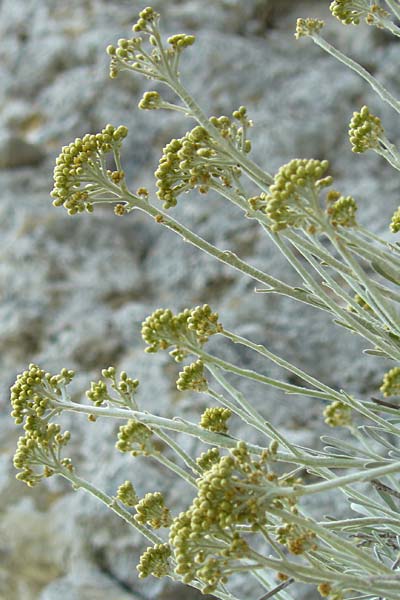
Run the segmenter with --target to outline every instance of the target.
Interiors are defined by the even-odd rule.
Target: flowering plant
[[[251,145],[248,133],[253,124],[243,105],[229,116],[207,117],[181,82],[179,67],[182,54],[195,43],[194,35],[176,34],[163,41],[159,27],[159,15],[150,7],[141,11],[132,36],[106,48],[111,60],[110,75],[114,79],[120,71],[132,71],[169,88],[177,97],[176,103],[164,100],[159,91],[147,91],[138,106],[144,110],[173,110],[197,123],[181,138],[166,144],[156,173],[157,195],[165,210],[152,203],[147,188],[129,189],[121,153],[128,127],[107,125],[99,134],[87,134],[61,149],[54,172],[53,204],[74,215],[95,210],[98,203],[113,204],[119,217],[139,210],[201,250],[265,286],[258,292],[284,295],[328,313],[338,325],[363,338],[370,346],[364,351],[393,361],[393,367],[382,376],[381,397],[367,400],[330,387],[263,346],[227,330],[219,316],[206,304],[176,313],[160,307],[143,322],[142,335],[148,354],[167,351],[176,362],[185,362],[177,381],[178,391],[195,391],[211,400],[198,423],[152,414],[140,407],[136,398],[139,381],[113,367],[103,368],[101,380],[90,383],[86,403],[73,400],[68,390],[74,373],[66,368],[54,376],[32,363],[11,388],[12,417],[23,429],[14,460],[19,479],[32,487],[48,476],[58,475],[97,498],[151,542],[138,563],[139,576],[168,577],[225,600],[239,600],[229,584],[234,573],[245,573],[257,580],[264,590],[262,598],[293,599],[297,581],[314,585],[322,597],[332,600],[371,598],[398,599],[400,590],[400,539],[399,506],[400,493],[399,406],[394,397],[400,396],[400,323],[399,315],[400,253],[398,244],[383,240],[357,223],[357,201],[336,189],[326,160],[297,158],[282,166],[274,176],[261,169],[250,157]],[[63,410],[87,414],[90,420],[107,417],[122,421],[115,446],[120,452],[155,459],[186,483],[193,496],[185,511],[175,514],[159,490],[138,498],[133,481],[126,480],[111,497],[78,475],[73,460],[63,454],[71,436],[55,421]],[[295,287],[252,266],[232,252],[215,247],[168,214],[191,189],[203,194],[213,191],[242,210],[245,218],[255,220],[296,271],[301,283]],[[231,382],[231,375],[324,402],[323,418],[338,434],[322,438],[326,448],[305,448],[295,444],[273,426]],[[380,119],[364,106],[351,118],[349,134],[354,153],[373,150],[400,171],[400,153],[387,137]],[[400,2],[385,0],[386,8],[366,0],[335,0],[331,5],[332,14],[347,25],[357,25],[362,19],[399,37]],[[207,346],[211,337],[246,347],[297,377],[299,384],[288,383],[224,360]],[[316,19],[298,19],[296,38],[308,37],[365,79],[385,102],[400,113],[400,102],[362,67],[329,44],[320,34],[324,23]],[[350,501],[348,519],[331,517],[320,520],[307,513],[301,498],[337,489]],[[198,438],[206,447],[199,456],[193,457],[174,439],[174,431]],[[238,438],[230,418],[235,417],[257,432],[259,445]],[[400,207],[391,218],[391,232],[400,232]]]

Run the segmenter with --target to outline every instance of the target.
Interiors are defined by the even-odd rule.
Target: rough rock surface
[[[142,3],[135,0],[112,2],[105,0],[4,0],[0,5],[0,239],[0,381],[1,385],[0,448],[0,600],[129,600],[197,599],[197,591],[152,579],[141,583],[134,568],[144,544],[96,502],[56,480],[31,491],[15,481],[11,459],[17,434],[8,415],[8,387],[25,364],[35,360],[51,371],[67,366],[78,371],[74,391],[82,393],[103,367],[114,364],[142,380],[140,400],[145,408],[168,416],[181,415],[196,418],[204,406],[204,400],[178,394],[173,387],[176,371],[166,356],[145,356],[139,334],[141,321],[157,306],[177,309],[208,301],[220,312],[225,325],[262,343],[332,385],[365,395],[376,389],[383,370],[381,362],[360,355],[361,342],[335,327],[321,314],[282,298],[253,294],[254,283],[218,264],[140,215],[119,219],[108,210],[73,218],[51,207],[49,196],[53,161],[61,145],[86,132],[99,130],[106,122],[125,123],[130,127],[124,161],[134,187],[149,184],[162,146],[186,126],[174,115],[140,113],[135,107],[148,83],[127,75],[110,82],[104,46],[127,34]],[[329,2],[254,0],[158,0],[152,4],[163,13],[163,29],[168,33],[183,30],[197,33],[198,43],[185,58],[184,79],[207,111],[214,114],[228,113],[242,103],[247,105],[257,127],[252,132],[255,158],[271,172],[295,155],[329,158],[341,189],[361,199],[361,219],[382,233],[398,198],[393,172],[376,157],[353,157],[345,136],[351,112],[373,97],[366,85],[307,41],[295,42],[293,35],[296,16],[326,16]],[[67,418],[83,474],[112,494],[120,483],[131,475],[139,493],[167,488],[170,503],[177,509],[184,505],[183,488],[153,463],[132,462],[112,449],[117,431],[114,422],[88,425],[83,418]],[[218,246],[229,247],[268,272],[296,281],[289,267],[253,224],[244,222],[240,214],[215,197],[183,199],[173,214]],[[270,389],[257,388],[242,380],[241,385],[266,416],[298,443],[317,445],[322,426],[321,405],[312,400],[286,399]],[[330,20],[327,33],[394,88],[398,85],[399,46],[383,35],[362,27],[358,36]],[[220,351],[229,358],[286,379],[287,374],[240,349],[224,346]],[[256,598],[259,591],[250,580],[237,582],[243,598]],[[390,109],[382,108],[386,127],[397,133],[399,127]],[[308,588],[299,590],[295,598],[315,598]]]

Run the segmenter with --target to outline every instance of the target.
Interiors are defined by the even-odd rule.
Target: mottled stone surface
[[[61,145],[86,132],[99,130],[106,122],[125,123],[131,128],[123,160],[132,186],[149,185],[163,145],[190,125],[175,115],[141,113],[135,106],[149,83],[128,75],[109,81],[105,46],[128,33],[142,2],[95,0],[4,0],[0,5],[0,296],[0,409],[0,600],[129,600],[193,600],[199,596],[194,590],[155,580],[138,581],[135,566],[144,543],[96,501],[54,479],[32,491],[15,481],[11,461],[17,434],[8,415],[7,388],[27,363],[35,360],[51,371],[66,366],[78,372],[73,391],[81,395],[102,368],[112,363],[142,380],[139,400],[143,408],[171,417],[177,414],[197,420],[206,399],[177,393],[173,384],[177,370],[166,355],[144,355],[139,323],[159,305],[177,309],[208,301],[219,311],[225,326],[258,341],[332,385],[366,396],[377,389],[383,369],[378,361],[361,355],[361,341],[332,325],[325,315],[283,298],[254,294],[254,282],[241,278],[139,214],[117,219],[109,209],[71,219],[63,210],[52,208],[49,196],[53,163]],[[360,199],[360,219],[382,233],[398,200],[396,180],[387,165],[374,156],[352,156],[345,134],[352,111],[374,98],[365,84],[305,39],[296,43],[293,33],[297,16],[326,16],[328,3],[318,1],[218,0],[159,0],[152,4],[163,13],[163,27],[167,34],[182,30],[196,33],[198,41],[184,59],[183,78],[208,113],[229,113],[240,104],[246,104],[256,125],[252,133],[255,160],[271,172],[293,156],[329,158],[340,188]],[[164,488],[175,511],[183,508],[190,497],[187,490],[156,464],[124,457],[113,449],[117,427],[112,421],[88,424],[84,417],[64,417],[73,434],[72,450],[83,474],[112,495],[120,483],[130,476],[140,494]],[[235,250],[259,268],[295,283],[291,269],[254,224],[245,222],[237,210],[215,197],[184,197],[172,214],[217,245]],[[311,399],[285,398],[273,390],[241,381],[239,385],[262,411],[295,442],[317,446],[322,427],[321,405]],[[362,27],[359,34],[330,20],[326,34],[398,91],[399,46],[383,35]],[[239,348],[221,344],[220,353],[228,359],[288,380],[288,374]],[[260,593],[251,580],[238,580],[238,596],[247,600]],[[394,112],[380,107],[387,128],[399,132]],[[299,589],[293,597],[314,599],[309,589]],[[322,511],[344,510],[340,501]],[[188,450],[194,450],[193,442],[181,438]]]

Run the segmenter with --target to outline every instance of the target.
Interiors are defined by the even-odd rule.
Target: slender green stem
[[[280,389],[288,394],[295,394],[327,400],[331,400],[331,395],[326,393],[282,382],[278,380],[271,378],[249,369],[244,369],[197,348],[193,348],[193,351],[203,362],[212,364],[234,374]]]
[[[74,473],[65,468],[59,471],[59,475],[71,482],[75,489],[82,489],[84,490],[101,502],[120,517],[127,523],[134,528],[153,544],[163,543],[164,540],[147,528],[136,521],[133,516],[118,503],[117,499],[109,496],[86,480],[78,476]]]
[[[385,102],[389,104],[393,109],[400,113],[400,103],[384,86],[363,67],[355,61],[344,54],[339,50],[333,46],[318,34],[311,35],[314,42],[331,55],[362,77],[381,98]]]

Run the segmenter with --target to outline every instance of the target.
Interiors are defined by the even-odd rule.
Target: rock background
[[[150,185],[163,144],[190,126],[175,115],[139,112],[135,106],[149,83],[128,75],[111,82],[104,47],[127,34],[143,2],[96,0],[1,0],[0,5],[0,298],[0,500],[0,600],[140,600],[195,599],[196,591],[161,580],[138,581],[135,567],[143,542],[94,501],[55,479],[31,491],[16,481],[12,461],[17,433],[8,414],[8,388],[28,362],[38,362],[50,371],[66,366],[77,370],[74,390],[78,397],[106,365],[113,364],[141,379],[141,406],[161,414],[197,418],[205,406],[203,398],[178,394],[173,386],[177,371],[165,355],[145,356],[139,333],[141,321],[157,306],[179,309],[207,301],[220,312],[226,326],[261,342],[332,385],[365,395],[377,390],[384,365],[360,354],[360,341],[334,327],[325,316],[282,298],[254,294],[254,283],[213,262],[143,216],[134,214],[121,220],[107,210],[73,218],[51,207],[49,195],[54,158],[63,144],[84,133],[99,130],[107,122],[128,124],[130,131],[123,160],[133,186]],[[327,16],[327,35],[399,92],[399,45],[382,32],[342,27],[328,15],[328,1],[252,0],[157,0],[152,5],[163,13],[163,30],[169,34],[182,30],[197,33],[198,42],[184,58],[183,77],[206,110],[214,114],[228,113],[244,102],[256,124],[252,134],[255,158],[272,173],[293,156],[329,158],[340,189],[360,199],[360,219],[386,236],[387,222],[398,201],[396,180],[391,170],[375,156],[352,156],[345,131],[352,112],[366,102],[378,106],[366,85],[308,41],[296,42],[293,35],[297,16]],[[184,489],[153,463],[129,460],[113,450],[117,425],[107,421],[89,425],[82,417],[65,417],[74,434],[73,452],[82,473],[111,494],[129,476],[140,493],[168,488],[168,502],[178,510]],[[217,198],[183,198],[173,214],[219,246],[233,249],[261,268],[294,282],[294,274],[255,226]],[[241,383],[260,410],[297,443],[317,445],[322,428],[321,405],[310,400],[284,398],[272,390]],[[220,350],[227,357],[285,379],[288,375],[242,350],[224,345]],[[395,139],[399,126],[391,109],[378,105],[386,128]],[[261,594],[251,581],[238,580],[238,596],[248,599]],[[315,598],[308,588],[293,590],[295,598]],[[345,508],[333,501],[322,513]]]

